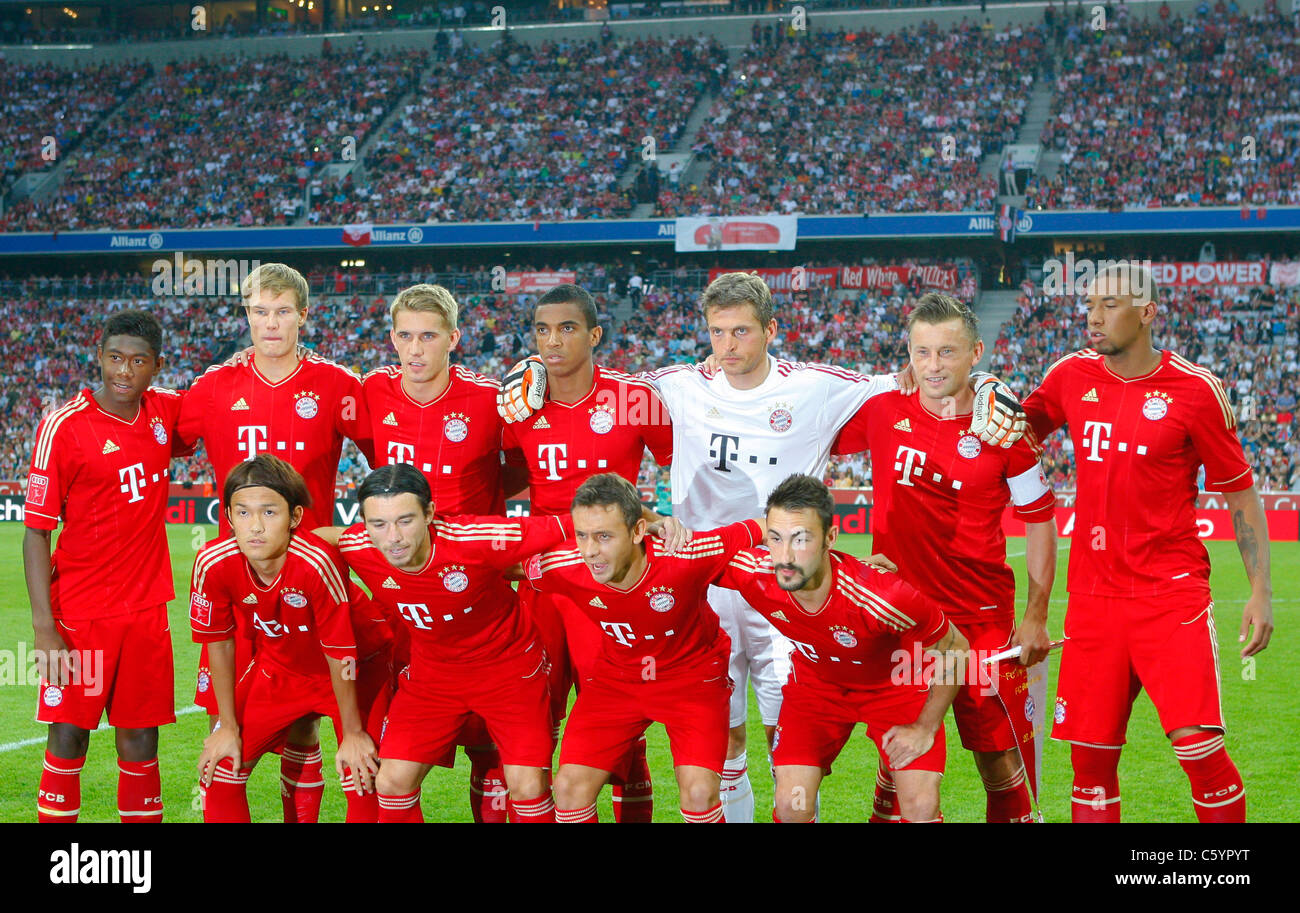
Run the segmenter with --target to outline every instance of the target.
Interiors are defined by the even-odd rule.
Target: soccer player
[[[183,396],[149,385],[164,365],[161,326],[155,317],[143,311],[121,311],[107,318],[96,351],[102,381],[43,419],[37,430],[25,501],[24,571],[31,605],[40,683],[36,719],[49,725],[37,810],[39,822],[76,822],[80,808],[80,778],[91,733],[105,713],[114,728],[119,771],[118,810],[123,823],[161,822],[164,813],[157,756],[160,725],[174,722],[173,658],[166,607],[174,592],[164,521],[171,458],[192,452],[174,434]],[[63,529],[51,558],[51,534],[62,518]]]
[[[946,752],[942,719],[959,690],[959,670],[970,644],[937,603],[894,575],[833,549],[838,530],[832,526],[833,500],[826,485],[813,477],[795,474],[780,483],[766,501],[766,549],[747,549],[736,554],[716,583],[736,590],[795,644],[792,673],[785,685],[773,754],[777,783],[774,821],[787,823],[816,821],[812,799],[858,722],[863,722],[897,784],[902,822],[941,822],[940,787]],[[939,673],[926,685],[924,668],[911,660],[917,644],[931,652],[930,669]]]
[[[419,469],[428,481],[437,511],[443,515],[503,515],[505,511],[501,457],[502,424],[495,407],[500,383],[448,361],[460,338],[458,303],[448,290],[439,285],[419,284],[400,291],[390,306],[390,337],[400,364],[378,368],[365,375],[362,384],[378,466],[407,463]],[[483,720],[475,718],[458,738],[470,760],[470,807],[476,823],[505,823],[507,796],[499,756],[487,735]],[[403,668],[410,652],[404,636],[396,665]],[[398,630],[404,635],[405,626],[398,623]]]
[[[965,680],[952,707],[963,746],[972,752],[986,792],[987,822],[1034,821],[1031,791],[1036,784],[1027,687],[1027,666],[1042,660],[1050,646],[1045,627],[1056,562],[1055,495],[1047,484],[1031,442],[1022,439],[1007,449],[987,446],[969,430],[974,396],[968,379],[983,353],[975,315],[953,296],[933,292],[923,295],[908,316],[910,366],[920,386],[916,397],[892,392],[868,399],[841,432],[833,450],[839,454],[870,450],[873,470],[872,549],[895,562],[903,579],[943,605],[950,620],[960,627],[979,657],[1020,645],[1021,660],[970,668],[989,672]],[[1014,506],[1014,515],[1026,523],[1027,598],[1023,621],[1015,625],[1015,578],[1007,563],[1002,518],[1008,499]],[[877,779],[875,821],[893,820],[899,813],[887,766],[882,763]]]
[[[598,791],[652,722],[663,722],[668,734],[679,791],[681,814],[690,823],[722,823],[719,791],[727,741],[730,689],[727,673],[729,642],[704,598],[709,583],[737,550],[760,543],[763,526],[752,520],[696,534],[682,550],[667,556],[658,542],[647,538],[647,526],[637,488],[615,472],[590,477],[577,490],[571,503],[575,542],[533,558],[525,565],[529,584],[540,591],[566,593],[603,632],[600,653],[584,675],[563,739],[556,782],[556,820],[563,823],[595,823]]]
[[[1073,770],[1072,817],[1077,823],[1121,820],[1117,767],[1134,698],[1145,687],[1190,782],[1194,811],[1201,822],[1243,822],[1246,808],[1243,780],[1225,749],[1208,553],[1198,539],[1195,513],[1198,471],[1204,465],[1206,490],[1224,493],[1251,588],[1239,630],[1243,660],[1266,648],[1273,629],[1268,534],[1264,511],[1235,429],[1236,419],[1221,382],[1211,372],[1152,344],[1159,294],[1148,268],[1125,262],[1100,271],[1086,290],[1089,347],[1059,359],[1024,403],[1027,416],[1040,440],[1068,423],[1079,481],[1068,580],[1069,599],[1052,737],[1070,742]]]
[[[577,487],[592,475],[609,470],[635,484],[646,449],[661,466],[672,460],[673,434],[670,415],[653,387],[647,382],[596,364],[592,355],[602,336],[592,295],[576,285],[563,284],[539,297],[534,314],[534,335],[547,378],[549,400],[526,420],[505,426],[503,441],[509,465],[526,469],[532,515],[567,516]],[[537,624],[553,662],[552,677],[553,716],[557,722],[564,717],[571,683],[585,681],[601,648],[602,634],[579,606],[559,593],[537,593],[522,587],[521,600]],[[653,814],[652,783],[642,738],[630,746],[626,764],[618,765],[611,780],[616,821],[648,824]]]
[[[553,749],[546,654],[528,617],[519,610],[517,595],[501,571],[565,540],[570,533],[564,518],[434,517],[429,484],[420,470],[402,462],[374,470],[359,487],[358,496],[363,522],[343,530],[337,527],[316,530],[324,540],[336,542],[345,561],[390,613],[400,615],[409,630],[412,660],[389,709],[380,746],[381,766],[377,783],[380,822],[422,822],[419,800],[422,781],[434,764],[449,766],[445,760],[472,714],[480,715],[500,753],[514,822],[555,821],[550,789],[550,760]]]
[[[344,436],[351,438],[373,464],[374,453],[359,378],[349,369],[298,347],[299,334],[308,319],[309,291],[305,277],[284,263],[261,264],[246,277],[240,289],[252,342],[252,360],[211,366],[187,391],[177,430],[183,441],[191,444],[203,439],[219,491],[223,491],[227,475],[242,462],[264,452],[284,459],[303,475],[311,500],[305,507],[305,530],[332,524],[336,474]],[[316,822],[324,786],[316,722],[295,729],[281,756],[281,790],[286,821]],[[206,648],[201,652],[195,702],[216,714]],[[236,640],[239,666],[247,664],[250,645],[237,631]],[[224,503],[218,520],[221,536],[230,530]]]
[[[286,462],[268,454],[259,454],[228,473],[221,495],[233,534],[212,542],[196,556],[191,585],[190,618],[194,640],[209,644],[213,686],[219,709],[219,721],[204,743],[198,766],[204,789],[204,822],[249,822],[246,782],[260,755],[283,744],[293,723],[305,717],[331,716],[339,739],[336,767],[341,777],[355,778],[357,793],[372,791],[377,764],[373,739],[366,732],[358,707],[358,653],[350,623],[347,587],[323,541],[298,531],[309,496],[303,478]],[[253,661],[246,670],[235,667],[235,635],[238,615],[254,640]],[[382,688],[387,676],[370,679]]]

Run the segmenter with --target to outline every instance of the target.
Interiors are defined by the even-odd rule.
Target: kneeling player
[[[205,791],[204,818],[207,822],[249,822],[246,782],[253,767],[263,754],[282,747],[291,725],[305,717],[331,716],[340,740],[335,766],[341,777],[354,776],[360,790],[372,791],[377,764],[373,740],[365,733],[357,702],[357,653],[349,615],[348,590],[324,543],[310,534],[296,534],[308,496],[302,477],[287,463],[267,453],[237,466],[227,477],[222,496],[234,535],[207,546],[196,559],[191,590],[191,623],[195,641],[210,644],[211,679],[219,710],[218,724],[205,741],[198,768]],[[247,670],[234,669],[234,635],[238,626],[251,631],[255,655]]]
[[[857,723],[862,721],[894,776],[904,822],[942,821],[938,794],[946,754],[942,720],[958,691],[956,669],[970,645],[937,605],[896,576],[832,549],[838,531],[832,527],[833,500],[827,486],[808,475],[790,475],[767,498],[767,551],[751,549],[737,553],[716,584],[736,591],[794,643],[793,670],[785,686],[774,746],[777,822],[815,822],[814,796]],[[911,665],[912,644],[917,641],[942,656],[943,673],[927,689],[920,670]]]
[[[673,555],[666,554],[662,543],[646,537],[647,525],[638,493],[631,483],[613,472],[593,476],[578,488],[571,503],[576,545],[541,555],[526,566],[529,583],[540,592],[563,592],[604,631],[600,653],[581,684],[563,739],[556,782],[557,822],[595,823],[598,792],[652,722],[663,722],[669,737],[683,818],[692,823],[721,823],[720,776],[726,759],[731,683],[727,673],[730,641],[705,601],[706,588],[735,551],[761,542],[762,524],[749,520],[700,534]]]

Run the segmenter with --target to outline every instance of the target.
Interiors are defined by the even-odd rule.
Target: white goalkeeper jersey
[[[868,376],[834,366],[778,360],[769,354],[769,374],[761,385],[745,391],[732,387],[721,370],[706,373],[695,365],[677,365],[640,375],[656,386],[673,419],[674,445],[671,469],[673,515],[693,529],[708,529],[764,514],[767,496],[790,474],[802,473],[824,480],[828,459],[837,434],[863,403],[872,396],[898,389],[893,375]]]

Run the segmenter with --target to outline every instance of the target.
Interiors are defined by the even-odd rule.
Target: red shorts
[[[866,691],[849,690],[826,682],[797,679],[797,669],[783,687],[781,711],[774,739],[773,764],[777,767],[792,765],[819,767],[828,775],[832,764],[847,742],[855,725],[860,722],[866,724],[868,737],[874,742],[883,762],[888,764],[888,757],[880,743],[890,727],[914,723],[925,703],[928,692],[909,686],[898,686]],[[905,769],[943,772],[946,759],[945,735],[941,724],[935,734],[932,748],[909,765]]]
[[[565,730],[560,753],[560,765],[577,764],[621,774],[634,744],[653,721],[666,726],[674,767],[687,765],[707,768],[721,774],[726,758],[730,713],[731,681],[727,674],[727,657],[725,652],[720,656],[712,655],[697,667],[665,679],[627,681],[605,676],[584,679]]]
[[[300,718],[326,716],[337,719],[337,705],[329,675],[297,673],[270,662],[254,663],[240,679],[236,687],[236,717],[239,723],[243,764],[246,768],[267,752],[279,752],[283,747],[288,728]]]
[[[551,662],[549,677],[552,697],[552,715],[557,725],[567,715],[569,694],[575,685],[593,674],[594,667],[603,645],[603,635],[599,627],[571,600],[558,594],[539,593],[526,584],[521,584],[519,591],[521,609],[531,618],[538,631]]]
[[[504,659],[481,663],[429,666],[421,678],[403,677],[383,725],[380,758],[451,767],[456,743],[476,713],[485,722],[490,739],[499,749],[502,764],[550,768],[553,749],[546,656],[539,642],[533,642],[526,651],[511,650]]]
[[[1016,748],[1019,743],[1016,736],[1028,734],[1031,742],[1033,726],[1025,715],[1028,686],[1027,669],[1015,659],[999,661],[995,675],[991,666],[983,666],[978,660],[1007,648],[1013,635],[1014,621],[1010,619],[1002,622],[954,622],[970,642],[974,661],[966,666],[967,672],[975,671],[975,676],[965,675],[952,707],[962,746],[967,750],[982,752],[999,752]]]
[[[163,604],[113,618],[67,623],[56,619],[56,628],[76,658],[71,682],[59,688],[42,679],[38,692],[36,720],[42,723],[65,723],[87,730],[95,730],[106,710],[110,726],[124,728],[150,728],[175,722],[173,658],[167,606]]]
[[[1066,640],[1062,652],[1052,738],[1086,744],[1122,746],[1133,701],[1144,687],[1150,696],[1166,734],[1181,727],[1204,727],[1223,731],[1213,604],[1202,595],[1184,592],[1155,599],[1139,599],[1070,595],[1064,629]]]

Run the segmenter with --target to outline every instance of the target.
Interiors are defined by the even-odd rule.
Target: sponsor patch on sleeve
[[[205,627],[211,625],[212,601],[200,593],[192,593],[190,616],[194,624]]]
[[[48,489],[48,477],[34,472],[29,474],[26,498],[28,504],[34,507],[40,507],[44,506]]]

